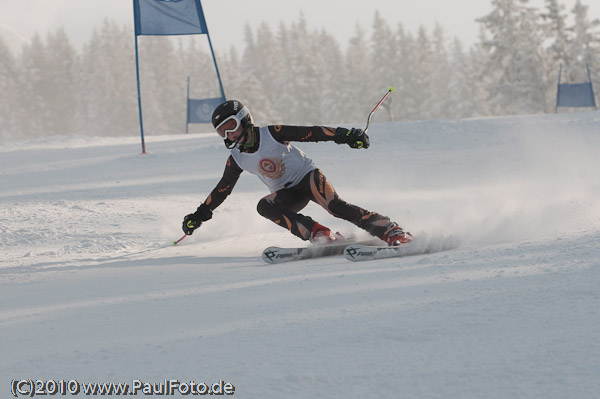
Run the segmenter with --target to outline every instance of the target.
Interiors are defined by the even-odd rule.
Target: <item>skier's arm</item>
[[[280,125],[272,125],[268,127],[269,131],[276,140],[282,143],[293,141],[308,142],[333,141],[335,134],[335,128],[320,126],[302,126]]]
[[[221,179],[203,203],[208,206],[211,211],[215,209],[229,196],[243,171],[239,165],[235,161],[231,155],[230,155],[227,160],[226,166]]]
[[[236,163],[232,156],[229,156],[226,165],[223,176],[204,202],[200,205],[194,213],[186,215],[183,222],[182,227],[185,234],[190,235],[206,221],[212,219],[212,211],[220,205],[232,191],[243,170]]]
[[[308,142],[334,141],[338,144],[347,144],[353,148],[369,148],[369,137],[360,129],[348,129],[341,127],[334,128],[323,126],[314,126],[310,127],[306,126],[275,125],[273,126],[268,126],[269,131],[276,140],[282,143],[293,141]]]

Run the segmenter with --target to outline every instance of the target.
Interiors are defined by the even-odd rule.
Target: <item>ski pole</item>
[[[388,90],[381,100],[380,100],[371,112],[368,117],[367,124],[364,130],[364,133],[367,133],[372,116],[375,112],[390,94],[394,91],[394,87],[389,87]]]
[[[184,234],[182,237],[175,241],[173,241],[173,243],[171,244],[176,245],[188,236]]]

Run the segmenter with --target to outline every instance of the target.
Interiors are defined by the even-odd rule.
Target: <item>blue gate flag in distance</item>
[[[559,84],[557,98],[557,106],[568,107],[596,107],[593,89],[591,83],[579,83],[577,84]]]
[[[224,102],[223,98],[219,97],[217,98],[195,99],[188,99],[188,119],[187,123],[212,123],[212,114],[215,108],[223,102]]]
[[[200,34],[207,34],[208,31],[201,5],[200,0],[134,0],[134,9],[135,35],[177,35]]]

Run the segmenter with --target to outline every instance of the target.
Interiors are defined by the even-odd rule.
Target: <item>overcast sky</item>
[[[393,29],[401,23],[414,34],[421,24],[430,30],[437,21],[443,26],[450,37],[457,36],[467,47],[477,41],[478,25],[474,20],[491,12],[491,0],[370,0],[364,1],[325,0],[201,0],[213,45],[218,49],[226,50],[237,42],[241,43],[238,48],[243,48],[243,30],[246,23],[257,24],[266,21],[275,30],[281,21],[296,22],[302,9],[310,28],[322,28],[334,35],[340,44],[345,46],[359,23],[369,34],[375,11],[379,10]],[[76,47],[88,41],[92,29],[99,26],[104,18],[111,19],[122,25],[133,24],[132,0],[0,0],[0,26],[4,31],[8,30],[23,38],[28,38],[35,32],[44,33],[63,27]],[[583,0],[582,3],[589,6],[590,18],[600,18],[600,0]],[[561,0],[570,12],[576,0]],[[532,0],[531,5],[542,6],[545,0]]]

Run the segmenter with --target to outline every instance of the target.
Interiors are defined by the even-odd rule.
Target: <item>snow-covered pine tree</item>
[[[234,71],[238,78],[239,83],[231,94],[227,94],[229,99],[237,99],[243,102],[251,111],[256,123],[260,125],[265,124],[275,116],[276,112],[273,108],[263,85],[259,79],[258,69],[263,68],[269,72],[268,60],[262,59],[260,51],[260,44],[255,41],[255,35],[251,25],[246,25],[245,30],[245,40],[246,46],[244,54],[242,58],[242,67]]]
[[[286,86],[284,82],[286,78],[285,74],[286,62],[281,56],[282,47],[268,24],[263,21],[256,29],[256,44],[254,51],[252,65],[246,65],[248,69],[244,72],[254,75],[262,89],[265,99],[269,99],[266,104],[256,104],[261,106],[261,119],[262,124],[273,123],[281,120],[280,114],[283,109],[287,95],[282,92],[281,88]]]
[[[451,68],[447,47],[447,40],[444,28],[438,23],[436,23],[433,31],[432,38],[431,71],[430,82],[431,80],[431,92],[432,96],[428,102],[430,117],[436,119],[453,117],[454,116],[450,110],[451,104],[449,82],[454,72]]]
[[[418,95],[417,83],[414,78],[419,71],[417,70],[416,59],[417,55],[416,42],[411,32],[406,30],[402,24],[399,24],[396,31],[398,54],[396,67],[398,78],[395,88],[398,93],[394,95],[393,105],[395,110],[395,116],[397,120],[417,119],[419,115],[418,100],[417,93]]]
[[[573,71],[570,77],[574,83],[587,81],[587,73],[585,65],[588,64],[592,73],[592,81],[596,97],[596,105],[600,97],[599,89],[600,81],[600,20],[590,20],[588,13],[589,6],[583,4],[578,0],[572,10],[574,22],[572,27],[573,33],[573,39],[571,43],[570,53],[574,59]]]
[[[82,132],[90,135],[113,136],[133,136],[139,133],[139,121],[138,116],[136,87],[134,50],[131,30],[127,28],[121,28],[113,21],[105,19],[101,27],[93,32],[90,41],[84,46],[81,64],[81,75],[78,87],[85,126]]]
[[[489,95],[488,99],[496,115],[505,114],[521,114],[542,112],[546,101],[544,97],[545,77],[542,49],[542,37],[538,22],[539,16],[535,9],[528,6],[529,0],[492,0],[493,9],[491,13],[480,19],[489,35],[483,45],[488,50],[488,60],[485,72],[489,84],[487,88]]]
[[[197,99],[212,97],[217,97],[220,95],[215,68],[210,53],[205,49],[208,45],[204,46],[199,42],[204,38],[199,36],[193,36],[187,39],[187,44],[181,47],[181,61],[184,75],[190,78],[190,97]],[[219,56],[218,60],[220,68],[222,66],[220,61]]]
[[[463,118],[481,115],[476,112],[478,106],[477,101],[478,97],[476,87],[479,81],[473,77],[475,72],[468,53],[463,49],[463,45],[456,37],[450,48],[450,64],[452,72],[448,80],[448,89],[449,93],[448,98],[449,102],[448,107],[448,116],[454,118]]]
[[[415,61],[414,74],[412,78],[415,83],[415,88],[413,93],[416,99],[416,104],[418,112],[417,119],[425,119],[430,118],[433,114],[431,107],[435,94],[433,87],[433,78],[435,67],[433,60],[433,50],[431,40],[428,32],[425,26],[421,25],[418,30],[415,44]]]
[[[77,81],[76,77],[79,67],[79,60],[76,51],[72,45],[63,29],[59,29],[54,33],[48,33],[47,40],[46,73],[49,79],[50,90],[53,92],[52,97],[52,101],[47,104],[48,110],[47,128],[49,133],[53,134],[66,135],[75,133],[81,130],[83,124],[77,120],[78,111],[77,86],[73,83]]]
[[[545,40],[545,57],[546,83],[545,96],[547,100],[545,110],[546,112],[550,112],[554,107],[554,101],[556,94],[558,75],[561,65],[562,67],[562,80],[568,82],[572,70],[573,56],[569,54],[571,47],[568,28],[567,30],[565,7],[556,0],[545,0],[545,8],[540,14],[542,18],[541,27]]]
[[[29,43],[24,45],[21,52],[19,60],[20,78],[19,83],[20,91],[19,102],[16,106],[16,110],[19,123],[19,128],[23,133],[23,137],[41,137],[53,133],[48,131],[47,119],[49,119],[48,110],[48,103],[52,101],[52,90],[49,77],[47,74],[47,58],[45,46],[39,34],[35,33]]]
[[[343,118],[344,112],[344,107],[347,99],[340,96],[341,88],[344,84],[344,75],[339,72],[344,69],[343,58],[343,54],[338,43],[332,35],[322,29],[311,34],[311,45],[314,50],[315,57],[312,61],[320,72],[317,76],[316,82],[318,86],[314,90],[320,94],[313,103],[314,108],[314,124],[327,125],[343,123],[347,121]]]
[[[370,92],[372,87],[371,63],[369,57],[370,52],[367,41],[365,38],[365,32],[358,23],[356,25],[354,34],[349,40],[345,55],[345,60],[344,64],[346,68],[348,81],[342,93],[341,97],[345,99],[344,104],[345,111],[344,120],[349,123],[353,123],[362,122],[371,109],[369,109],[370,104],[366,104],[362,100],[365,94]]]
[[[371,47],[371,53],[372,67],[370,72],[373,77],[371,89],[362,100],[367,104],[376,104],[389,86],[400,89],[402,85],[401,81],[403,77],[398,69],[398,51],[397,40],[392,30],[385,19],[381,15],[379,11],[376,10],[372,26]],[[396,95],[388,98],[382,105],[387,113],[382,112],[376,116],[378,121],[395,120],[394,105],[398,96]],[[405,94],[399,91],[399,96]]]
[[[178,121],[174,116],[177,105],[186,106],[182,100],[185,91],[186,77],[182,74],[176,75],[173,60],[175,56],[174,48],[170,38],[165,36],[143,36],[138,39],[139,52],[140,88],[142,104],[144,131],[147,135],[158,134],[166,134],[183,131],[185,112],[181,112]],[[175,80],[176,76],[180,79]]]
[[[16,138],[18,134],[15,104],[19,103],[18,96],[18,72],[16,66],[16,62],[10,48],[0,35],[0,93],[3,93],[0,97],[0,140]]]
[[[488,67],[488,50],[483,46],[487,41],[484,27],[480,25],[479,34],[479,40],[470,48],[468,53],[470,69],[465,75],[473,80],[471,87],[472,91],[469,101],[471,105],[471,116],[488,116],[493,115],[492,108],[488,100],[489,95],[487,91],[491,77],[487,75],[486,71]]]

